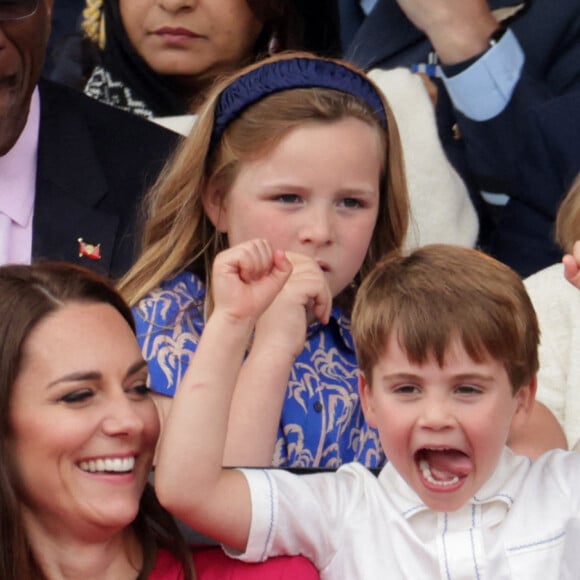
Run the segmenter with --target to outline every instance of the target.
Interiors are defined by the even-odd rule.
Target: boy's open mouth
[[[473,469],[473,464],[471,458],[460,450],[449,448],[421,448],[415,454],[415,461],[425,481],[431,486],[442,489],[449,488],[460,482],[460,480],[466,477]]]

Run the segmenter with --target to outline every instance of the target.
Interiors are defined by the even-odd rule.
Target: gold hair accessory
[[[81,27],[86,37],[96,44],[97,44],[100,50],[104,50],[106,44],[105,21],[103,5],[104,0],[86,0],[86,5],[83,11],[83,20],[81,24]]]

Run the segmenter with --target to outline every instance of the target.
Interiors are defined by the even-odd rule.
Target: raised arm
[[[499,188],[490,190],[521,196],[521,178],[518,169],[526,153],[522,152],[523,136],[532,116],[547,114],[540,106],[556,97],[572,94],[580,87],[580,69],[571,65],[580,58],[580,5],[576,2],[568,2],[555,14],[552,0],[538,0],[531,2],[490,2],[484,0],[396,0],[402,10],[414,24],[426,34],[443,65],[465,64],[470,66],[453,71],[443,80],[458,114],[456,118],[470,169],[477,180],[476,187],[485,190],[489,187]],[[496,16],[507,24],[510,31],[498,42],[501,46],[488,50],[490,36],[497,28]],[[512,221],[502,220],[509,227]],[[496,9],[492,14],[490,6]]]
[[[332,296],[323,272],[316,262],[304,255],[288,253],[293,269],[289,279],[268,309],[258,319],[250,352],[242,368],[237,383],[231,408],[224,458],[224,466],[271,466],[285,396],[291,370],[296,358],[304,349],[308,319],[316,317],[324,323],[328,322],[332,301]]]
[[[485,51],[490,35],[499,26],[490,9],[487,0],[397,0],[402,10],[413,23],[429,37],[442,62],[449,65],[467,60]]]
[[[161,503],[184,522],[199,531],[235,549],[244,550],[248,537],[251,513],[249,490],[242,474],[234,470],[223,469],[222,465],[231,399],[245,351],[256,321],[282,288],[293,267],[282,251],[274,252],[265,240],[254,240],[234,247],[217,256],[213,268],[213,287],[215,307],[200,340],[196,353],[176,394],[161,437],[154,485]]]

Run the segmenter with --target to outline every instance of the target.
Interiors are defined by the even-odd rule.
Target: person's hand
[[[212,286],[214,303],[214,312],[225,312],[234,319],[255,321],[264,311],[284,286],[293,269],[292,264],[282,250],[274,250],[266,240],[257,239],[242,243],[222,252],[216,256],[213,266]]]
[[[270,306],[259,319],[256,326],[255,344],[265,337],[271,347],[290,353],[294,357],[302,352],[306,336],[307,324],[317,318],[324,323],[328,322],[332,305],[332,295],[323,271],[313,259],[301,254],[287,252],[287,257],[291,262],[293,267],[292,272],[281,291],[275,298]]]
[[[562,259],[564,266],[564,271],[566,279],[575,286],[580,289],[580,240],[575,242],[572,254],[566,254]]]
[[[464,61],[485,51],[488,45],[488,40],[493,31],[499,26],[490,9],[487,0],[397,0],[399,6],[413,24],[428,36],[440,58],[444,64],[453,64]]]

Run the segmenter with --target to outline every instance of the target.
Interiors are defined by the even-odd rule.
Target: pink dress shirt
[[[40,102],[37,87],[32,97],[28,118],[24,129],[17,142],[7,154],[0,157],[0,264],[15,263],[30,263],[32,248],[32,227],[35,192],[36,170],[40,113]]]

